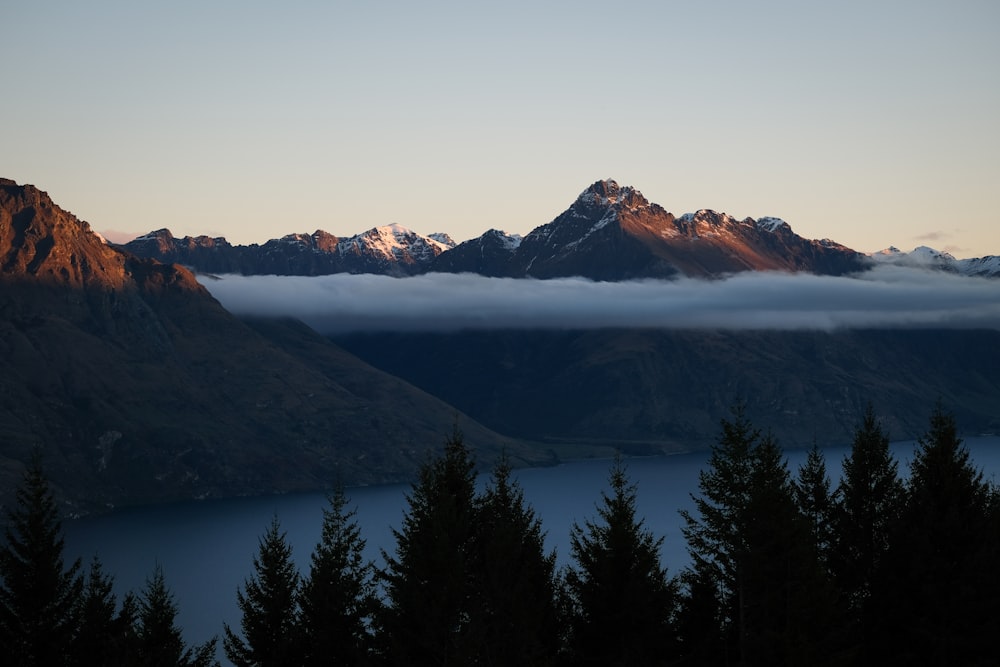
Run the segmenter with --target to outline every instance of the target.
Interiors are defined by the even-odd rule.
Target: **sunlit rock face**
[[[567,210],[551,222],[536,229],[526,236],[513,256],[511,274],[545,278],[577,275],[598,280],[618,280],[678,276],[713,277],[741,271],[760,270],[800,271],[835,275],[857,270],[862,266],[860,253],[828,241],[811,241],[796,235],[788,224],[776,218],[738,220],[725,214],[704,210],[676,217],[658,204],[651,203],[635,189],[606,180],[597,182],[585,190]]]
[[[33,447],[41,448],[44,466],[66,514],[84,513],[127,504],[326,488],[335,483],[363,484],[410,479],[428,450],[440,444],[460,414],[453,407],[363,363],[301,323],[288,320],[244,322],[231,315],[181,266],[143,259],[109,245],[39,189],[6,180],[0,182],[0,505],[9,506]],[[461,426],[490,456],[512,446],[517,458],[533,454],[464,417]]]

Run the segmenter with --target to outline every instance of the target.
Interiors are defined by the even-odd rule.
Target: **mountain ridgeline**
[[[863,271],[880,262],[907,264],[971,275],[1000,276],[1000,258],[992,256],[960,261],[947,254],[923,248],[907,254],[892,248],[870,257],[830,240],[811,240],[798,236],[784,220],[771,217],[738,219],[707,209],[678,216],[649,201],[636,189],[606,179],[588,186],[562,214],[523,237],[492,228],[479,237],[457,244],[444,233],[424,236],[399,225],[382,226],[354,236],[339,238],[321,230],[308,234],[292,234],[257,245],[232,245],[224,239],[204,236],[177,238],[164,228],[124,244],[124,248],[137,256],[185,265],[198,272],[252,275],[325,275],[337,273],[370,273],[404,277],[428,272],[473,273],[489,277],[534,278],[581,277],[605,281],[685,276],[707,278],[745,271],[787,271],[839,275]]]
[[[736,272],[768,270],[838,275],[864,270],[877,260],[829,241],[807,241],[777,218],[737,220],[708,210],[676,217],[632,189],[606,180],[591,185],[556,219],[521,238],[493,230],[460,245],[443,235],[421,236],[396,225],[346,239],[323,233],[292,235],[258,246],[236,246],[206,237],[175,239],[164,229],[120,247],[106,244],[82,221],[57,206],[44,191],[0,178],[0,503],[5,503],[33,449],[39,448],[65,513],[83,513],[128,504],[316,489],[409,479],[456,420],[484,461],[505,449],[514,464],[542,464],[617,448],[630,453],[657,453],[707,446],[729,405],[744,399],[787,446],[844,442],[868,400],[893,419],[886,425],[897,440],[914,437],[936,400],[944,401],[967,433],[1000,430],[1000,330],[773,332],[615,330],[357,334],[330,340],[296,320],[235,318],[214,299],[185,265],[202,272],[316,275],[342,271],[407,276],[430,271],[473,272],[488,276],[546,278],[582,276],[605,281],[683,276],[715,278]],[[939,269],[989,275],[992,259],[979,260],[973,271],[938,253],[931,262]],[[887,253],[877,261],[911,261],[912,255]]]
[[[521,443],[489,431],[443,402],[364,363],[300,323],[292,321],[241,321],[230,314],[182,267],[140,258],[105,244],[86,224],[54,204],[44,191],[0,180],[0,490],[0,503],[8,503],[24,463],[38,446],[66,513],[82,513],[130,503],[282,492],[329,487],[332,483],[363,484],[406,480],[457,418],[485,452],[506,447],[516,459],[526,454],[534,462],[550,460],[548,454],[525,449]]]

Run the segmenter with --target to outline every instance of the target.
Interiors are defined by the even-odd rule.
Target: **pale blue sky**
[[[424,233],[443,231],[462,241],[493,227],[523,234],[557,216],[590,182],[610,176],[677,214],[708,207],[740,217],[779,216],[808,238],[828,237],[862,251],[927,244],[963,257],[1000,253],[1000,4],[994,1],[888,2],[492,2],[34,2],[9,3],[3,10],[0,176],[35,184],[97,229],[141,233],[167,226],[177,235],[206,233],[244,244],[317,228],[346,236],[394,222]]]

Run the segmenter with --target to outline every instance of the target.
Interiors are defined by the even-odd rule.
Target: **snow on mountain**
[[[442,233],[432,233],[426,236],[449,249],[454,247],[458,244],[446,233]]]
[[[811,240],[798,236],[784,219],[770,216],[740,219],[707,208],[677,216],[645,198],[638,190],[609,179],[595,182],[580,193],[562,214],[522,236],[491,229],[478,237],[458,244],[444,232],[422,235],[398,223],[377,227],[351,237],[340,237],[318,230],[312,234],[294,233],[259,245],[231,246],[224,238],[194,237],[174,238],[167,229],[156,230],[124,245],[135,254],[212,273],[299,275],[324,275],[334,273],[375,273],[402,276],[429,272],[473,272],[488,276],[525,277],[585,276],[599,281],[681,276],[714,277],[742,271],[795,271],[839,275],[863,270],[874,262],[888,262],[974,275],[1000,276],[997,257],[957,260],[951,255],[922,245],[907,254],[891,247],[867,257],[829,239]]]
[[[374,228],[358,235],[340,240],[337,250],[341,256],[364,256],[372,260],[401,265],[416,265],[425,266],[438,255],[452,248],[446,242],[427,236],[423,236],[399,224],[393,224]]]
[[[972,258],[959,260],[955,261],[959,268],[959,272],[965,275],[973,276],[1000,277],[1000,256],[986,256],[979,258]]]
[[[789,224],[780,218],[766,216],[756,220],[755,224],[760,231],[775,232],[783,228],[787,228],[788,232],[792,230]]]
[[[957,259],[948,252],[938,250],[925,246],[919,246],[908,252],[904,252],[893,246],[870,254],[870,258],[877,263],[947,271],[969,276],[992,277],[1000,277],[1000,256],[986,256],[979,258]]]

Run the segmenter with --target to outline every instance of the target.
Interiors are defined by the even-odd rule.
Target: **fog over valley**
[[[198,278],[226,308],[239,316],[296,317],[325,335],[362,331],[448,331],[468,329],[550,329],[639,328],[755,330],[833,330],[853,328],[1000,328],[1000,289],[996,280],[966,277],[902,266],[880,266],[851,278],[769,272],[747,272],[716,280],[691,279],[596,282],[579,278],[540,280],[489,278],[471,274],[429,274],[401,279],[377,275],[338,274],[318,277],[284,276],[202,276]]]

